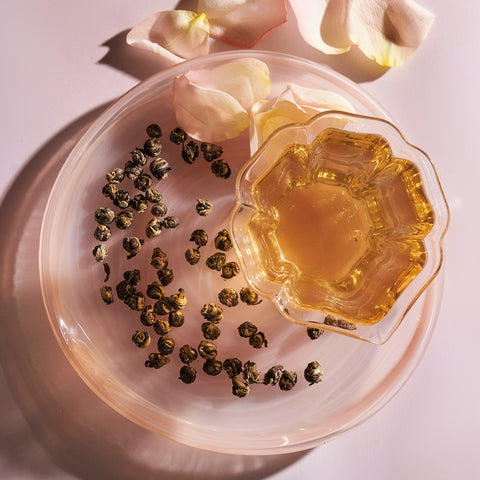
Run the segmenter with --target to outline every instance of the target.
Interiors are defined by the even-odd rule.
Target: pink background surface
[[[125,31],[153,12],[177,6],[176,1],[92,1],[19,0],[0,4],[0,17],[5,22],[0,31],[1,97],[0,256],[0,296],[3,333],[1,338],[0,415],[0,479],[54,479],[207,478],[334,479],[467,479],[480,478],[479,350],[477,344],[480,333],[476,303],[478,296],[479,242],[478,186],[480,168],[475,145],[479,137],[480,77],[478,65],[478,31],[480,8],[476,1],[421,0],[421,4],[437,15],[432,31],[418,51],[402,68],[388,70],[368,62],[357,52],[330,58],[307,46],[298,35],[292,13],[290,22],[266,37],[256,48],[286,52],[327,64],[356,81],[379,101],[410,141],[427,151],[435,164],[449,202],[452,216],[446,247],[446,278],[441,310],[435,334],[417,370],[393,400],[369,421],[338,439],[307,452],[265,457],[241,457],[211,453],[179,445],[139,428],[116,414],[94,396],[72,370],[52,336],[41,301],[36,263],[40,224],[48,194],[62,162],[83,131],[110,102],[151,74],[163,68],[161,61],[125,45]]]

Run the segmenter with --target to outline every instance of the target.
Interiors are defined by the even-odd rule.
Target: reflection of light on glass
[[[77,323],[70,325],[60,316],[58,321],[59,325],[60,332],[62,336],[67,344],[71,342],[79,342],[83,341],[88,342],[91,340],[85,331],[82,326]]]
[[[281,445],[284,446],[289,444],[290,443],[289,440],[288,436],[283,435],[282,438],[281,436],[282,441]]]
[[[67,342],[68,343],[69,338],[68,334],[70,329],[62,317],[59,317],[59,328],[62,336]]]
[[[86,332],[84,330],[81,326],[82,325],[76,324],[77,325],[77,329],[81,331],[86,340],[90,341],[90,339]],[[77,334],[78,336],[78,331],[74,328],[72,327],[70,328],[70,332],[73,336],[73,334]]]

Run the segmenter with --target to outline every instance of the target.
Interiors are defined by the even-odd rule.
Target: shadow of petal
[[[139,80],[143,80],[158,72],[168,68],[171,64],[153,53],[127,44],[126,39],[129,30],[124,30],[103,43],[102,46],[108,48],[108,52],[97,62],[100,64],[107,65],[115,69],[123,72]]]

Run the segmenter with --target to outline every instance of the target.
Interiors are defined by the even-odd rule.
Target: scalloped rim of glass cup
[[[269,299],[275,304],[282,315],[292,322],[307,326],[325,329],[375,344],[383,344],[392,336],[414,304],[438,274],[442,266],[444,255],[443,242],[449,223],[449,208],[435,168],[430,158],[424,151],[407,141],[399,129],[392,122],[375,117],[343,112],[335,109],[317,114],[306,122],[286,124],[272,132],[240,171],[236,180],[237,203],[232,214],[230,224],[235,247],[246,281],[263,296]],[[286,285],[272,282],[259,273],[258,255],[252,250],[247,231],[247,224],[253,213],[258,210],[252,197],[252,188],[256,181],[272,164],[264,158],[271,142],[285,148],[292,140],[282,143],[282,137],[288,136],[288,132],[294,130],[300,131],[304,136],[302,144],[310,144],[321,131],[332,126],[357,133],[374,134],[386,138],[395,157],[405,158],[417,167],[422,178],[425,193],[434,213],[434,224],[431,230],[423,239],[428,259],[420,271],[401,293],[385,317],[376,323],[368,325],[356,324],[356,330],[349,330],[326,324],[317,319],[319,314],[324,317],[326,313],[299,305],[293,301]],[[366,121],[368,129],[362,126]]]

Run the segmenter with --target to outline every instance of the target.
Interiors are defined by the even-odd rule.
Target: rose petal
[[[199,0],[197,11],[206,13],[210,23],[211,31],[211,36],[238,48],[250,48],[254,46],[269,32],[287,21],[287,12],[284,0]]]
[[[218,142],[238,136],[249,124],[249,114],[234,97],[220,90],[201,87],[191,82],[186,75],[181,75],[174,80],[173,89],[173,104],[175,111],[177,123],[192,137],[205,142]]]
[[[350,102],[344,97],[332,91],[313,88],[302,87],[297,85],[291,85],[287,88],[291,93],[294,100],[301,106],[314,108],[319,111],[330,110],[339,110],[353,113],[354,109]]]
[[[428,33],[435,18],[433,14],[412,0],[344,0],[347,6],[345,24],[346,31],[351,40],[370,58],[385,66],[401,66],[423,41]]]
[[[258,102],[253,107],[251,112],[252,116],[251,127],[251,150],[255,151],[257,147],[261,145],[274,130],[289,123],[301,122],[305,122],[318,113],[328,110],[339,110],[347,112],[354,112],[354,108],[349,101],[337,93],[325,90],[301,87],[296,85],[289,85],[279,96],[271,100],[264,102]]]
[[[222,64],[210,70],[200,70],[190,71],[183,75],[176,78],[173,87],[173,103],[178,124],[192,137],[206,142],[217,142],[238,136],[249,124],[249,112],[253,104],[267,96],[271,85],[268,67],[265,63],[258,60],[246,58]]]
[[[127,35],[127,43],[153,52],[164,57],[172,63],[177,63],[186,58],[191,58],[209,53],[209,23],[206,15],[184,10],[173,10],[155,13],[135,26]]]
[[[211,70],[202,70],[190,71],[187,75],[189,80],[203,87],[208,88],[221,90],[235,98],[245,110],[249,112],[252,106],[258,101],[267,97],[270,92],[271,86],[270,76],[268,66],[263,62],[257,59],[251,58],[246,58],[225,63]]]
[[[343,1],[315,0],[289,0],[297,20],[299,31],[305,41],[315,48],[327,54],[337,54],[345,52],[349,50],[352,44],[345,32],[343,21],[345,14],[344,9],[345,5]]]

